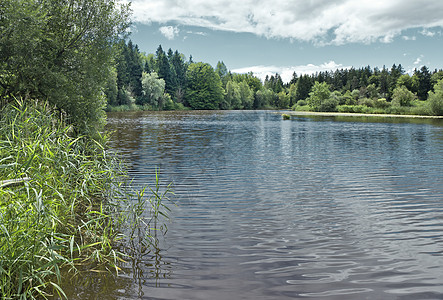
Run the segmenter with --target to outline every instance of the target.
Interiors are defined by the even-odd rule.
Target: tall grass
[[[120,163],[106,151],[106,137],[100,135],[98,139],[75,135],[72,128],[61,119],[59,113],[46,104],[38,103],[25,103],[17,100],[13,103],[6,105],[0,112],[0,181],[17,179],[21,182],[0,186],[0,291],[1,299],[27,299],[46,298],[55,293],[62,298],[67,298],[59,284],[63,270],[74,275],[81,266],[89,269],[118,271],[120,263],[125,256],[124,249],[115,245],[121,245],[131,236],[122,234],[122,225],[134,228],[142,221],[141,213],[137,214],[137,208],[121,191],[126,175]],[[148,202],[159,212],[166,194],[161,194],[157,188]],[[128,225],[127,209],[133,212],[132,223]],[[139,194],[139,199],[143,198],[144,194]],[[122,203],[127,206],[122,210]]]

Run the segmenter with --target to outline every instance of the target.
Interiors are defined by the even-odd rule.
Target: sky
[[[238,73],[252,72],[263,80],[266,75],[279,73],[285,83],[290,80],[293,73],[302,74],[353,67],[358,68],[368,66],[381,68],[401,64],[406,72],[410,73],[424,65],[431,70],[443,68],[443,0],[437,0],[177,0],[122,0],[131,3],[133,18],[130,39],[139,46],[140,51],[153,54],[160,44],[165,51],[170,48],[193,58],[194,62],[200,61],[209,63],[215,67],[218,61],[223,61],[229,70]]]

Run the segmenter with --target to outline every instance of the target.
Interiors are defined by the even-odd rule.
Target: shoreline
[[[315,116],[334,117],[338,117],[342,116],[347,117],[375,117],[398,118],[404,118],[427,119],[443,119],[443,116],[437,116],[415,115],[406,115],[384,114],[375,114],[355,113],[351,113],[329,112],[321,112],[299,111],[287,111],[284,113],[294,116]]]

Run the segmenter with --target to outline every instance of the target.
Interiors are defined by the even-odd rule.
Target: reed
[[[56,294],[61,298],[67,298],[59,284],[63,273],[77,274],[78,269],[119,271],[119,265],[128,255],[120,245],[131,236],[124,233],[121,227],[138,228],[143,219],[142,214],[136,209],[146,209],[146,207],[135,207],[129,194],[124,192],[123,185],[127,178],[124,168],[120,162],[106,150],[107,137],[99,134],[95,139],[85,136],[76,136],[72,127],[62,120],[56,110],[41,102],[25,103],[17,99],[0,110],[0,180],[3,184],[0,188],[0,294],[3,299],[29,299],[46,298]],[[160,202],[166,196],[154,188],[152,197],[148,197],[151,208],[156,209],[156,218],[165,206]],[[134,213],[130,225],[127,213],[128,209]]]

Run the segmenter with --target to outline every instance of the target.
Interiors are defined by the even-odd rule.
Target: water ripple
[[[399,123],[337,122],[330,118],[318,120],[299,118],[283,122],[279,115],[266,112],[150,112],[109,116],[109,127],[117,132],[113,144],[128,158],[134,182],[139,185],[152,184],[155,167],[160,167],[163,177],[174,182],[176,207],[172,211],[163,258],[171,262],[171,276],[163,280],[159,287],[153,288],[146,279],[138,288],[145,296],[140,297],[128,291],[126,297],[149,299],[365,299],[439,299],[443,298],[443,162],[443,144],[442,125]]]

